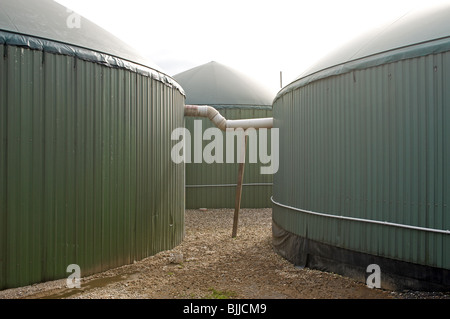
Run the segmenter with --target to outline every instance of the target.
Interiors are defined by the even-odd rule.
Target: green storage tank
[[[273,196],[273,242],[277,251],[295,264],[335,272],[356,278],[363,282],[372,277],[372,263],[380,266],[381,288],[402,289],[446,290],[450,288],[450,34],[449,5],[407,14],[390,24],[364,35],[328,56],[279,92],[274,101],[274,126],[280,129],[280,166],[274,177]]]
[[[182,241],[184,234],[184,165],[174,165],[170,157],[171,142],[170,135],[175,128],[184,126],[184,92],[174,80],[109,33],[51,0],[0,0],[0,289],[22,286],[34,283],[68,277],[67,267],[72,264],[79,265],[82,277],[132,262],[173,247]]]
[[[213,61],[185,71],[173,76],[186,92],[186,105],[208,105],[214,107],[227,119],[243,119],[272,117],[272,107],[273,95],[264,87],[248,76],[226,65]],[[190,163],[186,163],[186,208],[234,208],[236,187],[238,176],[238,162],[226,163],[225,157],[226,149],[226,135],[223,131],[224,158],[222,163],[207,163],[203,160],[199,163],[194,163],[193,157]],[[267,165],[258,160],[254,163],[250,163],[247,146],[247,160],[245,166],[241,204],[241,208],[256,208],[271,207],[270,197],[272,193],[273,174],[261,174],[260,168]],[[201,129],[202,136],[206,130],[215,126],[208,119],[194,118],[185,118],[186,127],[191,133],[191,138],[194,139],[194,125],[196,121]],[[271,133],[268,129],[267,134],[269,153]],[[210,140],[203,140],[203,149],[209,144]],[[194,154],[194,143],[191,143],[192,150],[190,154]],[[237,154],[236,148],[234,154]]]

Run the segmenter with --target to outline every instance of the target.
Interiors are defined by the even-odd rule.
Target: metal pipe
[[[252,119],[230,120],[225,119],[216,109],[211,106],[204,105],[200,106],[196,105],[185,105],[184,112],[184,116],[195,117],[205,117],[210,119],[215,125],[215,126],[224,131],[228,128],[236,129],[237,128],[245,129],[254,128],[256,129],[261,128],[273,128],[273,118],[256,118]]]
[[[246,129],[251,128],[272,128],[273,126],[273,118],[254,118],[252,119],[230,120],[226,120],[226,127],[235,129],[238,128]]]
[[[252,128],[256,129],[263,128],[273,128],[273,118],[260,118],[252,119],[230,120],[225,119],[215,108],[205,105],[201,106],[195,105],[185,105],[184,112],[184,116],[195,117],[208,117],[220,130],[224,131],[228,129],[235,129],[239,128],[245,130]],[[238,176],[238,181],[236,186],[235,209],[233,221],[232,238],[236,238],[237,234],[238,222],[242,191],[245,162],[246,147],[248,138],[246,134],[244,137],[243,149],[241,153],[242,158],[239,165]]]

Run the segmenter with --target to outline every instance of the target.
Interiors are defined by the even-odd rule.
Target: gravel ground
[[[65,279],[18,288],[0,291],[0,299],[74,298],[79,299],[210,299],[216,298],[249,299],[442,299],[450,299],[450,294],[418,292],[413,291],[395,292],[378,289],[370,289],[363,284],[339,275],[306,268],[300,269],[295,267],[273,251],[271,243],[271,209],[243,209],[240,213],[238,236],[231,239],[233,209],[186,210],[186,239],[172,251],[165,251],[138,262],[81,279],[81,289],[67,289]]]

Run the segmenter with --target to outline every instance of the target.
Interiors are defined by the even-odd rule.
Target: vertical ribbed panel
[[[151,78],[121,69],[114,69],[66,56],[44,53],[11,46],[0,46],[0,271],[0,289],[26,285],[37,282],[67,277],[66,269],[69,264],[79,264],[83,276],[133,262],[163,250],[169,249],[180,243],[184,235],[184,166],[174,164],[169,156],[172,144],[170,136],[173,129],[184,126],[184,97],[178,90]]]
[[[7,153],[5,152],[7,144],[7,107],[6,109],[7,91],[5,83],[7,79],[6,72],[3,72],[6,60],[4,56],[6,53],[4,46],[0,46],[0,121],[0,198],[0,287],[5,287],[6,283],[6,269],[7,265],[6,258],[7,236],[7,213],[6,208],[7,184],[6,186],[7,168],[6,161],[7,157]]]
[[[280,169],[274,177],[274,201],[300,209],[340,216],[348,216],[443,230],[450,230],[450,171],[447,164],[450,160],[450,52],[382,65],[318,80],[283,94],[274,103],[275,127],[280,128]],[[420,264],[450,269],[450,235],[314,216],[276,206],[273,211],[274,221],[283,228],[298,235],[339,247]]]
[[[195,118],[185,118],[186,126],[191,135],[191,145],[192,163],[186,163],[186,208],[235,208],[235,201],[236,187],[231,185],[236,185],[238,177],[238,169],[239,165],[235,159],[235,163],[226,163],[226,133],[222,131],[223,149],[223,159],[224,163],[206,163],[202,156],[202,163],[194,163],[194,139],[199,137],[194,136],[194,121],[201,121],[202,126],[201,139],[205,130],[214,126],[209,119]],[[249,143],[258,143],[257,148],[257,163],[249,163],[249,145],[247,148],[241,203],[241,208],[252,208],[271,207],[270,198],[272,194],[272,187],[273,175],[261,174],[259,169],[263,166],[269,166],[270,164],[261,164],[259,154],[259,133],[257,133],[257,140],[252,139]],[[271,108],[236,108],[218,108],[219,112],[227,119],[239,119],[272,117],[272,112]],[[271,132],[269,128],[267,131],[267,151],[269,156],[271,151]],[[203,140],[202,152],[208,144],[212,142],[211,140]],[[236,159],[237,149],[237,138],[235,138],[235,147],[234,154]]]

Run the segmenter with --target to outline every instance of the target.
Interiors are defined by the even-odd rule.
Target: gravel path
[[[271,245],[271,209],[241,209],[237,238],[231,238],[233,215],[233,209],[186,210],[186,237],[182,244],[170,251],[163,252],[135,263],[81,279],[81,289],[67,289],[65,279],[19,288],[0,291],[0,298],[6,299],[31,298],[134,299],[168,299],[227,298],[252,299],[361,299],[424,298],[450,298],[449,294],[416,292],[393,292],[377,289],[369,289],[363,284],[342,276],[310,269],[298,269],[274,252]]]

